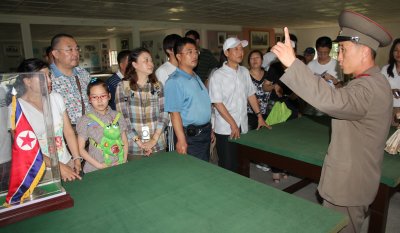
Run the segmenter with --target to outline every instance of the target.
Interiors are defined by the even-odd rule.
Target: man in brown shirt
[[[289,41],[278,44],[271,49],[287,68],[281,80],[298,95],[306,101],[323,112],[333,117],[331,140],[323,166],[318,190],[324,201],[323,205],[342,212],[349,216],[349,224],[340,232],[360,232],[368,207],[373,201],[376,195],[380,181],[383,152],[391,121],[392,98],[389,84],[374,62],[377,48],[386,46],[391,43],[392,37],[384,28],[365,16],[345,9],[339,16],[339,24],[341,30],[336,40],[340,48],[338,60],[345,74],[352,74],[355,78],[347,86],[337,89],[331,88],[325,80],[315,77],[311,70],[296,58]],[[289,32],[285,27],[285,34],[287,39]]]

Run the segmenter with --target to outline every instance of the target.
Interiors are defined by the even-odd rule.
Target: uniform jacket
[[[360,77],[353,80],[345,87],[337,89],[330,87],[326,81],[313,75],[312,71],[307,68],[302,62],[297,60],[288,68],[281,80],[298,95],[310,104],[334,118],[332,124],[331,141],[324,162],[318,189],[321,196],[326,200],[336,205],[343,206],[358,206],[371,204],[375,197],[380,183],[381,167],[386,139],[390,128],[392,109],[392,96],[390,86],[386,79],[381,73],[377,66],[368,69]]]

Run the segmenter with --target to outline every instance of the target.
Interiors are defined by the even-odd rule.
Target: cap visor
[[[337,36],[337,38],[331,42],[336,42],[351,41],[352,39],[352,38],[347,36]]]

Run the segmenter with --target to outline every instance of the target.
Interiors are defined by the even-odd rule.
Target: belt
[[[204,128],[210,127],[211,125],[211,123],[209,122],[203,125],[188,125],[188,126],[183,128],[186,135],[189,136],[196,136],[200,135]]]
[[[202,129],[207,127],[212,124],[209,122],[208,123],[201,125],[187,125],[189,126],[183,128],[186,128],[193,127],[197,129]]]

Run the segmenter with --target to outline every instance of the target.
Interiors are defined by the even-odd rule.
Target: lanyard
[[[139,97],[140,105],[142,116],[142,122],[145,126],[147,122],[146,112],[146,108],[149,104],[148,91],[146,91],[148,87],[148,83],[147,82],[143,88],[139,88],[138,86],[138,93]],[[145,95],[145,98],[143,102],[143,98],[142,94]]]
[[[84,115],[85,113],[85,106],[83,98],[82,90],[81,85],[79,79],[77,75],[74,76],[76,84],[78,88],[79,93],[81,98],[81,112],[82,110],[81,114]]]

